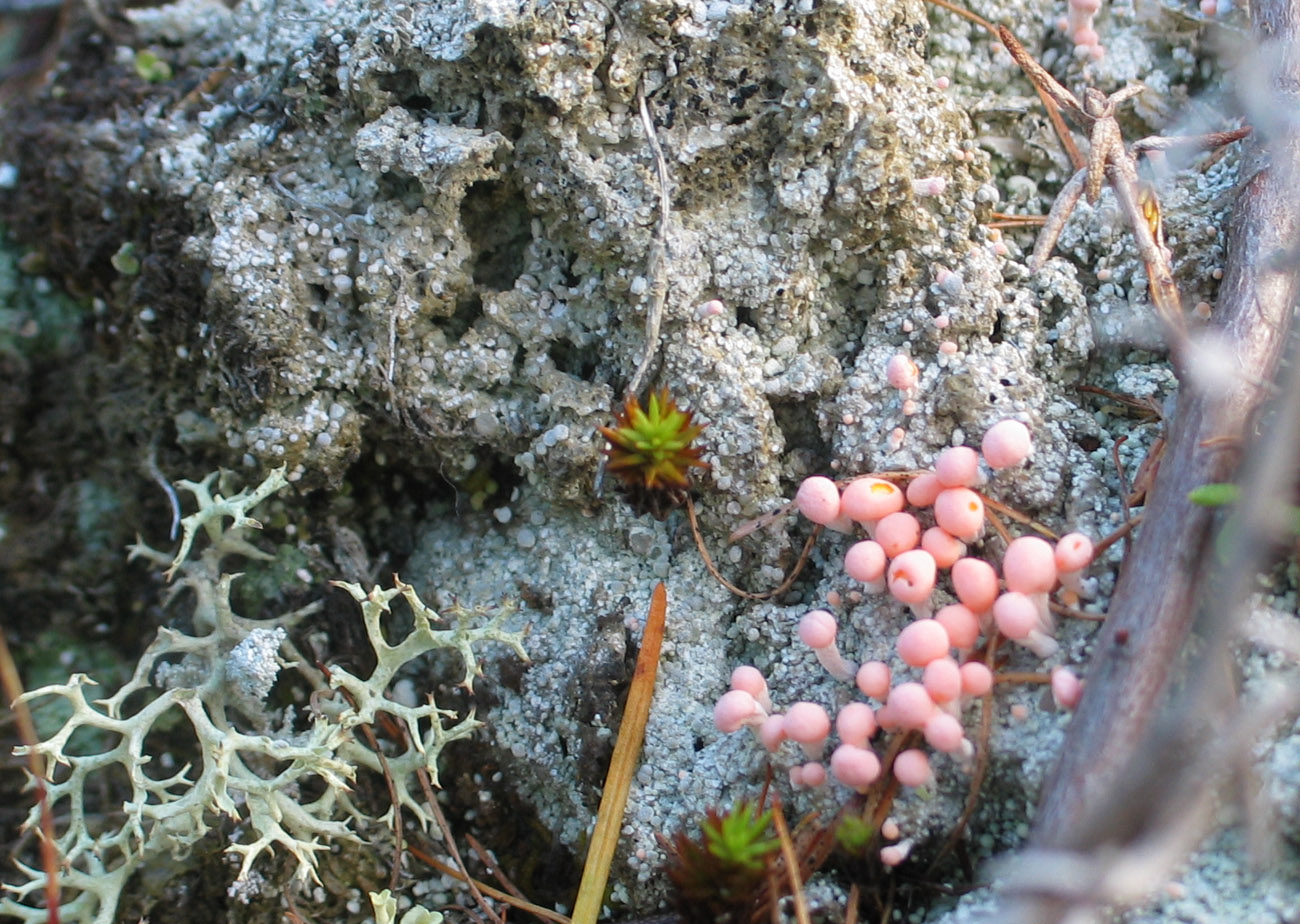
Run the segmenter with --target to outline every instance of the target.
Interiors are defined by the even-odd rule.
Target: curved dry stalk
[[[720,572],[706,546],[698,522],[693,500],[688,494],[686,505],[688,518],[696,545],[707,570],[728,591],[744,599],[759,601],[770,599],[786,592],[793,584],[807,563],[816,540],[822,530],[821,526],[816,527],[805,542],[799,558],[789,573],[779,586],[768,591],[757,593],[744,590],[728,580]]]

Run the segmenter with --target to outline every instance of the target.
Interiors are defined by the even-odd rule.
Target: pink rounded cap
[[[775,753],[786,738],[784,727],[784,716],[780,714],[772,714],[767,717],[759,727],[758,733],[759,739],[767,751]]]
[[[1007,592],[998,597],[993,607],[994,618],[998,628],[1004,635],[1013,640],[1021,640],[1029,638],[1030,634],[1040,628],[1038,607],[1030,597],[1021,592]]]
[[[797,702],[789,708],[784,718],[783,729],[787,737],[801,744],[814,744],[824,741],[829,734],[831,726],[830,720],[824,708],[818,704],[807,702]]]
[[[993,605],[998,593],[998,582],[996,572],[989,563],[981,559],[970,557],[963,557],[953,564],[950,572],[954,590],[960,601],[977,615],[985,612]]]
[[[936,576],[936,567],[934,559],[928,552],[920,549],[914,549],[902,553],[892,561],[888,569],[888,584],[891,594],[902,602],[915,605],[928,601],[934,588]]]
[[[941,704],[955,700],[961,695],[962,687],[960,668],[954,659],[944,656],[931,661],[925,666],[922,679],[923,685],[934,701]]]
[[[902,751],[895,758],[893,769],[894,776],[900,784],[913,788],[921,787],[932,781],[932,775],[929,760],[926,754],[918,749],[913,748]]]
[[[1099,44],[1099,35],[1095,29],[1091,27],[1083,27],[1074,32],[1072,39],[1075,45],[1080,46],[1095,46]]]
[[[1023,536],[1014,540],[1008,546],[1002,560],[1003,575],[1008,589],[1026,594],[1038,594],[1049,593],[1055,585],[1057,576],[1054,550],[1048,542],[1035,536]]]
[[[797,780],[792,769],[791,774],[791,781],[793,785],[800,785],[812,788],[823,786],[827,782],[828,776],[825,766],[821,762],[814,761],[803,764],[799,769],[799,776]]]
[[[765,679],[762,674],[757,668],[747,665],[742,665],[733,670],[730,680],[730,689],[743,691],[749,693],[765,711],[771,712],[771,704],[769,692]]]
[[[842,783],[856,790],[863,791],[880,777],[882,768],[878,757],[871,750],[849,744],[842,744],[832,752],[830,761],[831,773]]]
[[[861,665],[855,677],[857,688],[866,696],[883,701],[888,697],[892,678],[889,666],[882,661],[868,661]]]
[[[719,731],[726,733],[734,732],[744,725],[761,725],[767,715],[751,694],[742,690],[731,690],[720,697],[714,708],[714,722]]]
[[[914,667],[923,667],[933,661],[946,655],[950,647],[950,641],[946,630],[935,619],[922,619],[907,625],[899,634],[896,644],[900,658],[907,664]]]
[[[967,650],[973,648],[978,640],[980,632],[979,620],[969,607],[959,603],[945,606],[937,611],[934,618],[947,632],[951,646],[959,650]]]
[[[899,390],[907,390],[913,388],[917,383],[919,375],[919,370],[915,362],[905,354],[900,353],[891,357],[886,366],[886,376],[890,385]]]
[[[934,502],[934,513],[937,524],[952,535],[965,542],[972,542],[980,537],[984,530],[984,504],[978,494],[968,488],[959,487],[942,490]]]
[[[938,708],[922,684],[914,682],[905,682],[893,688],[890,692],[887,705],[892,722],[898,726],[907,729],[921,729]]]
[[[844,565],[846,573],[853,579],[869,584],[874,584],[882,579],[886,568],[887,559],[884,549],[875,540],[865,540],[856,543],[849,548],[845,555]]]
[[[931,506],[944,486],[933,472],[925,472],[911,480],[906,491],[906,498],[909,503],[916,507],[922,508]]]
[[[879,520],[875,528],[875,539],[888,557],[894,558],[906,551],[916,548],[920,541],[921,531],[919,521],[911,514],[904,511],[900,511],[888,515]]]
[[[832,480],[823,476],[813,476],[805,479],[800,485],[796,494],[795,502],[800,512],[812,522],[823,525],[833,522],[840,514],[840,491]]]
[[[1028,428],[1019,421],[1008,419],[997,423],[986,432],[981,444],[982,453],[989,466],[994,469],[1001,469],[1021,464],[1028,457],[1031,447],[1031,440]]]
[[[822,649],[834,646],[837,632],[837,623],[835,617],[826,610],[817,609],[809,612],[801,618],[798,628],[798,634],[802,642],[814,650]]]
[[[938,751],[945,753],[954,753],[962,750],[965,737],[963,727],[957,718],[945,712],[939,712],[928,721],[923,730],[926,741]]]
[[[983,662],[969,661],[961,665],[962,691],[964,695],[973,697],[982,696],[992,689],[993,683],[993,673]]]
[[[905,494],[891,482],[875,478],[859,478],[847,485],[842,493],[840,511],[859,523],[874,523],[889,514],[902,510],[905,504]]]
[[[1057,666],[1051,670],[1050,678],[1052,694],[1054,701],[1059,708],[1072,710],[1077,706],[1082,694],[1083,683],[1073,671],[1063,666]]]
[[[947,448],[939,454],[934,465],[935,474],[944,487],[970,487],[979,483],[979,474],[978,455],[975,450],[964,446]]]
[[[1058,542],[1054,551],[1054,558],[1057,569],[1061,572],[1076,572],[1085,568],[1091,563],[1094,553],[1093,543],[1087,536],[1081,533],[1075,532],[1062,537]]]
[[[852,702],[841,708],[836,717],[835,725],[838,736],[843,743],[863,747],[877,728],[874,712],[868,704],[860,702]]]
[[[881,848],[879,854],[882,865],[889,867],[895,867],[904,863],[910,854],[912,842],[909,840],[894,844]]]
[[[958,539],[939,526],[927,528],[921,537],[921,548],[929,552],[935,560],[938,568],[943,569],[948,569],[961,557],[966,554],[966,545]]]

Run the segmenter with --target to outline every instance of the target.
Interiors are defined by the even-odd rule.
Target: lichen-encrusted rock
[[[103,429],[231,465],[281,465],[306,484],[349,485],[386,464],[460,487],[472,502],[422,525],[407,577],[485,601],[517,586],[532,602],[534,665],[487,716],[508,787],[524,797],[563,845],[581,849],[610,740],[627,653],[654,578],[668,579],[671,611],[659,692],[613,896],[645,912],[662,897],[654,832],[682,826],[756,776],[762,757],[748,741],[715,737],[707,711],[736,663],[756,662],[790,700],[839,696],[791,637],[801,602],[741,604],[710,581],[678,524],[648,524],[592,494],[597,438],[646,349],[646,314],[658,290],[649,263],[659,221],[659,176],[640,115],[640,89],[670,176],[662,344],[651,383],[667,385],[705,421],[710,473],[699,478],[704,529],[724,571],[757,590],[777,584],[798,540],[782,521],[738,547],[722,545],[729,528],[777,506],[802,475],[916,467],[948,443],[975,444],[988,424],[1013,413],[1035,425],[1037,453],[1032,469],[999,485],[1000,498],[1102,535],[1119,515],[1107,424],[1074,391],[1103,341],[1102,369],[1126,364],[1120,392],[1155,382],[1144,353],[1126,356],[1143,299],[1140,270],[1107,201],[1066,228],[1061,254],[1034,280],[983,226],[996,205],[1042,214],[1069,169],[1018,72],[977,27],[909,0],[697,0],[411,3],[187,0],[128,13],[137,32],[80,47],[30,114],[8,121],[3,151],[19,175],[0,208],[61,278],[104,298],[96,332],[146,398]],[[989,799],[1011,807],[986,829],[993,844],[1011,844],[1030,808],[1023,789],[1042,773],[1059,721],[1039,715],[1038,736],[1000,727],[996,748],[1012,772],[992,777]],[[1115,81],[1141,76],[1178,98],[1196,72],[1194,55],[1125,39],[1093,73]],[[1220,252],[1208,231],[1231,160],[1176,201],[1170,224],[1197,248],[1181,255],[1185,285]],[[903,612],[868,600],[842,622],[858,652],[886,650]],[[885,361],[903,349],[922,369],[914,415],[883,379]],[[847,590],[831,538],[814,555],[806,596]],[[1021,25],[1037,48],[1050,4],[1030,2],[982,10]],[[133,71],[134,48],[152,47],[173,65],[172,85],[146,85]],[[961,793],[908,811],[920,830],[937,837]],[[139,276],[119,277],[110,258],[129,242],[139,258]],[[348,508],[350,529],[412,513]],[[1076,82],[1084,66],[1045,50]],[[1154,92],[1135,102],[1146,121],[1159,106]],[[1064,647],[1081,657],[1083,628]],[[1114,277],[1099,287],[1098,258]],[[696,312],[716,297],[723,313]],[[1124,453],[1154,438],[1138,432]]]

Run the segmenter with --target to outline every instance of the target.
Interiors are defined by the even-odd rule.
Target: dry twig
[[[1164,326],[1175,367],[1181,369],[1186,360],[1187,329],[1168,254],[1153,229],[1153,216],[1160,214],[1154,196],[1144,191],[1138,174],[1137,156],[1144,152],[1218,147],[1247,136],[1250,129],[1176,138],[1153,136],[1126,147],[1115,115],[1118,105],[1144,91],[1143,85],[1131,85],[1107,96],[1091,86],[1085,89],[1082,101],[1062,85],[1027,52],[1006,26],[998,26],[998,34],[1005,47],[1038,90],[1052,100],[1053,104],[1090,134],[1090,144],[1087,165],[1077,171],[1058,194],[1029,261],[1030,271],[1036,271],[1046,262],[1068,218],[1082,195],[1095,204],[1105,183],[1109,183],[1130,226],[1137,248],[1146,268],[1152,303]]]
[[[1193,849],[1212,822],[1211,797],[1221,781],[1222,760],[1242,749],[1280,713],[1297,705],[1283,700],[1235,709],[1199,761],[1182,759],[1210,715],[1224,715],[1232,694],[1216,678],[1262,555],[1272,537],[1280,506],[1275,500],[1292,488],[1300,440],[1300,377],[1293,368],[1248,477],[1238,478],[1237,454],[1217,447],[1253,435],[1260,411],[1274,390],[1260,383],[1272,378],[1289,337],[1300,288],[1300,265],[1288,258],[1300,237],[1300,202],[1293,193],[1300,178],[1300,121],[1279,119],[1275,125],[1260,124],[1242,163],[1240,192],[1228,230],[1229,253],[1215,318],[1220,350],[1246,372],[1211,390],[1199,388],[1186,368],[1178,369],[1182,387],[1161,464],[1149,492],[1143,522],[1112,597],[1110,617],[1097,638],[1085,693],[1070,725],[1058,766],[1046,785],[1028,854],[1010,878],[1009,894],[991,918],[1009,924],[1073,919],[1158,884],[1174,862]],[[1274,112],[1300,112],[1300,25],[1290,0],[1263,0],[1252,7],[1258,59],[1269,65]],[[1205,483],[1235,480],[1243,485],[1233,559],[1216,572],[1211,539],[1216,520],[1213,511],[1191,505],[1187,492]],[[1187,670],[1200,684],[1180,687],[1178,666],[1198,614],[1206,635],[1196,662]]]

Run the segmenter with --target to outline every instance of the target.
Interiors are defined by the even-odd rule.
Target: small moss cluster
[[[722,815],[711,808],[701,824],[701,840],[693,840],[684,833],[677,834],[671,844],[672,854],[666,872],[676,888],[677,905],[684,919],[693,922],[745,922],[758,904],[760,892],[766,881],[768,868],[780,849],[779,841],[772,835],[772,811],[761,811],[756,804],[742,800]]]
[[[693,411],[682,411],[665,387],[649,394],[644,409],[636,396],[628,397],[613,426],[598,428],[609,444],[606,450],[609,470],[620,478],[623,489],[638,512],[649,512],[660,520],[670,510],[682,504],[690,484],[690,470],[697,467],[707,469],[708,465],[699,458],[704,450],[691,444],[704,431],[704,426],[694,422]]]

